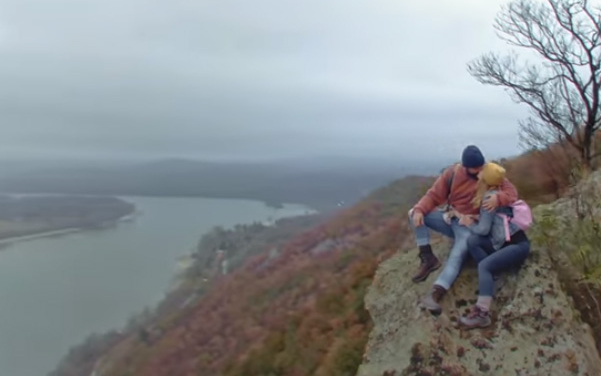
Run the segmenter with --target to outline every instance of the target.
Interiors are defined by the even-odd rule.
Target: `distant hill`
[[[65,167],[54,166],[37,169],[30,168],[19,172],[13,171],[0,177],[0,190],[13,192],[116,195],[165,196],[197,196],[221,198],[242,198],[259,200],[276,205],[284,202],[305,204],[320,209],[348,205],[357,201],[375,188],[407,174],[411,170],[393,165],[366,161],[324,160],[321,164],[315,160],[305,163],[298,161],[275,162],[271,163],[207,162],[179,159],[168,159],[154,162],[116,167],[89,166]]]
[[[101,227],[133,213],[135,209],[134,204],[112,197],[47,196],[20,197],[0,196],[0,240],[17,237],[36,235],[44,233],[78,229]]]

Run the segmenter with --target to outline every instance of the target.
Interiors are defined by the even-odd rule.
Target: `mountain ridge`
[[[0,190],[8,192],[152,196],[198,196],[216,198],[234,198],[253,199],[276,204],[297,203],[324,210],[329,210],[355,203],[377,188],[394,180],[399,176],[407,174],[411,170],[393,165],[368,164],[368,166],[348,164],[341,166],[339,162],[325,160],[320,164],[266,162],[256,163],[207,162],[182,159],[167,159],[152,162],[122,166],[96,166],[89,168],[83,166],[47,167],[39,169],[29,169],[0,176]]]

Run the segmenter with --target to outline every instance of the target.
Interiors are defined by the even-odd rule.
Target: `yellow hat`
[[[484,165],[482,170],[479,175],[480,179],[484,181],[487,185],[492,186],[497,186],[501,185],[505,177],[506,171],[503,167],[497,164],[489,162]]]

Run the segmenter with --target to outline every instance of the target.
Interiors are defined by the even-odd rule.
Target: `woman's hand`
[[[475,222],[473,217],[470,215],[460,215],[459,222],[459,224],[465,226],[469,226],[473,224]]]
[[[489,211],[493,211],[497,209],[499,207],[498,196],[497,194],[493,194],[483,200],[482,206],[483,208]]]

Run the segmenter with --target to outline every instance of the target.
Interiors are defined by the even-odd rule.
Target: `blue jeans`
[[[468,240],[468,246],[469,252],[478,264],[479,288],[479,295],[482,296],[492,297],[494,293],[494,287],[493,274],[519,265],[528,257],[530,249],[530,244],[528,240],[523,241],[515,244],[509,244],[496,251],[493,247],[489,236],[471,235]]]
[[[424,225],[414,228],[410,217],[409,222],[414,230],[418,247],[430,244],[430,235],[429,231],[433,230],[455,240],[446,263],[435,284],[440,286],[448,290],[458,276],[464,261],[468,253],[467,244],[467,240],[472,232],[466,227],[459,224],[456,218],[451,221],[451,224],[447,224],[443,218],[443,211],[435,210],[424,216]]]

